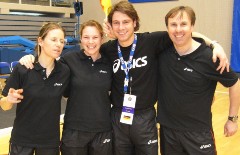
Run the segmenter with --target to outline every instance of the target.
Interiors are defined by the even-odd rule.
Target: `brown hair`
[[[102,38],[104,34],[103,29],[101,25],[101,23],[100,25],[97,21],[93,20],[88,20],[90,21],[87,21],[82,24],[81,25],[80,31],[79,32],[81,37],[82,35],[83,31],[85,28],[85,27],[89,26],[96,27],[99,32]]]
[[[140,27],[140,20],[136,10],[135,9],[131,3],[127,1],[120,1],[120,2],[114,5],[110,12],[108,16],[108,21],[112,26],[112,19],[114,12],[116,12],[117,11],[127,15],[128,16],[134,21],[136,21],[136,28],[135,26],[134,31],[138,31]]]
[[[41,38],[43,41],[47,35],[49,31],[56,29],[59,29],[63,31],[64,35],[65,38],[66,33],[65,35],[65,30],[59,23],[53,22],[49,22],[44,24],[43,25],[40,30],[39,34],[37,38],[37,42],[35,48],[35,50],[38,57],[41,53],[41,47],[38,43],[38,38]]]
[[[180,16],[182,18],[184,12],[186,12],[191,21],[191,25],[193,25],[194,26],[196,19],[195,13],[191,7],[187,6],[178,6],[172,9],[166,14],[165,19],[165,23],[167,27],[168,25],[168,19],[171,18],[175,17],[179,12],[181,13]]]

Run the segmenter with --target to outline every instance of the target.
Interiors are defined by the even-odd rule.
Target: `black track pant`
[[[161,125],[160,128],[160,143],[161,155],[215,155],[217,154],[215,144],[214,136],[212,130],[208,131],[181,131],[169,128],[166,127]]]
[[[32,154],[37,155],[59,155],[59,147],[53,148],[34,148],[21,146],[13,144],[10,144],[9,151],[9,155],[34,155]]]
[[[78,130],[68,129],[64,129],[62,137],[61,152],[62,155],[112,155],[112,131],[102,132],[83,132]]]
[[[113,108],[111,113],[112,119],[113,131],[114,155],[158,155],[158,139],[156,121],[156,112],[154,108],[154,107],[145,110],[135,111],[133,122],[133,124],[131,125],[124,124],[120,122],[121,110],[117,110]]]

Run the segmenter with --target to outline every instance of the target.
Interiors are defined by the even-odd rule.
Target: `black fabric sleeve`
[[[118,40],[110,40],[106,42],[101,45],[100,49],[100,53],[105,55],[108,56],[109,54],[108,55],[108,50],[113,43],[117,41]]]
[[[199,71],[207,78],[211,80],[217,81],[221,83],[222,85],[226,87],[230,87],[234,85],[238,80],[238,77],[234,71],[230,68],[230,70],[228,73],[225,68],[224,72],[221,74],[219,73],[221,72],[216,70],[220,63],[219,58],[215,64],[212,59],[213,52],[212,54],[212,49],[211,49],[208,47],[206,47],[205,50],[202,51],[202,56],[197,59],[197,63],[191,63],[196,65],[193,66]]]
[[[159,54],[163,51],[165,51],[169,48],[173,46],[173,43],[170,38],[167,31],[156,31],[158,32],[153,32],[149,34],[152,38],[152,41],[154,41],[156,45],[154,46],[157,47],[157,51],[156,49],[157,54]]]
[[[60,57],[60,59],[58,61],[62,63],[66,64],[65,59],[64,61],[64,56]]]
[[[105,43],[103,43],[100,48],[100,53],[102,53],[106,55],[106,50],[107,42]]]
[[[65,89],[64,93],[63,94],[64,97],[69,97],[70,91],[71,90],[70,87],[70,81]],[[57,60],[61,63],[68,65],[66,61],[64,60],[68,58],[67,57],[68,53],[64,54],[66,55],[61,56],[59,60]],[[70,72],[70,79],[71,77],[71,70]]]
[[[213,63],[212,58],[212,56],[209,60],[210,64],[209,62],[209,69],[212,69],[207,72],[206,73],[207,77],[211,79],[215,80],[219,82],[224,86],[226,87],[230,87],[234,85],[238,80],[238,77],[234,71],[230,68],[230,70],[228,73],[225,68],[224,72],[221,74],[219,73],[221,72],[216,70],[219,65],[220,61],[219,58],[216,63]]]
[[[25,75],[27,74],[27,70],[29,70],[20,64],[17,64],[14,68],[9,78],[6,80],[6,84],[2,92],[3,97],[4,96],[7,96],[8,94],[9,89],[11,88],[18,89],[22,88],[23,83],[25,78],[26,78]]]
[[[63,94],[64,97],[68,98],[70,95],[70,90],[71,92],[70,86],[70,82],[69,82]]]

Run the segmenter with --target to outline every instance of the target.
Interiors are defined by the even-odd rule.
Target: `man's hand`
[[[224,51],[224,50],[221,45],[217,44],[214,45],[213,54],[213,58],[212,56],[213,62],[216,62],[218,57],[219,61],[220,59],[219,67],[218,65],[217,71],[220,71],[221,75],[226,68],[227,72],[229,72],[229,67],[230,65],[227,57]]]
[[[107,37],[108,37],[112,39],[116,39],[115,34],[114,36],[112,28],[110,24],[107,20],[108,19],[104,19],[103,26],[103,30]]]
[[[22,57],[19,61],[20,64],[25,66],[25,67],[29,69],[33,69],[34,68],[33,64],[35,60],[35,57],[32,55],[26,55]]]
[[[224,128],[224,135],[227,137],[229,137],[233,135],[237,132],[238,128],[238,126],[237,122],[233,122],[229,120],[228,120],[225,125]]]

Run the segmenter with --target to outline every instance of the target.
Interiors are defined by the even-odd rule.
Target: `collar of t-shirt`
[[[82,50],[81,50],[79,55],[80,59],[86,60],[90,58],[92,57],[91,56],[87,56],[84,52],[83,48]],[[100,58],[94,62],[101,62],[105,63],[109,62],[104,55],[105,54],[101,54],[101,58]],[[92,60],[93,59],[91,59],[91,60]]]
[[[34,69],[39,72],[39,71],[46,70],[46,68],[42,67],[39,62],[35,62],[34,65]],[[52,72],[52,74],[53,74],[60,71],[59,67],[57,66],[59,65],[56,60],[54,61],[55,65],[54,68]]]

